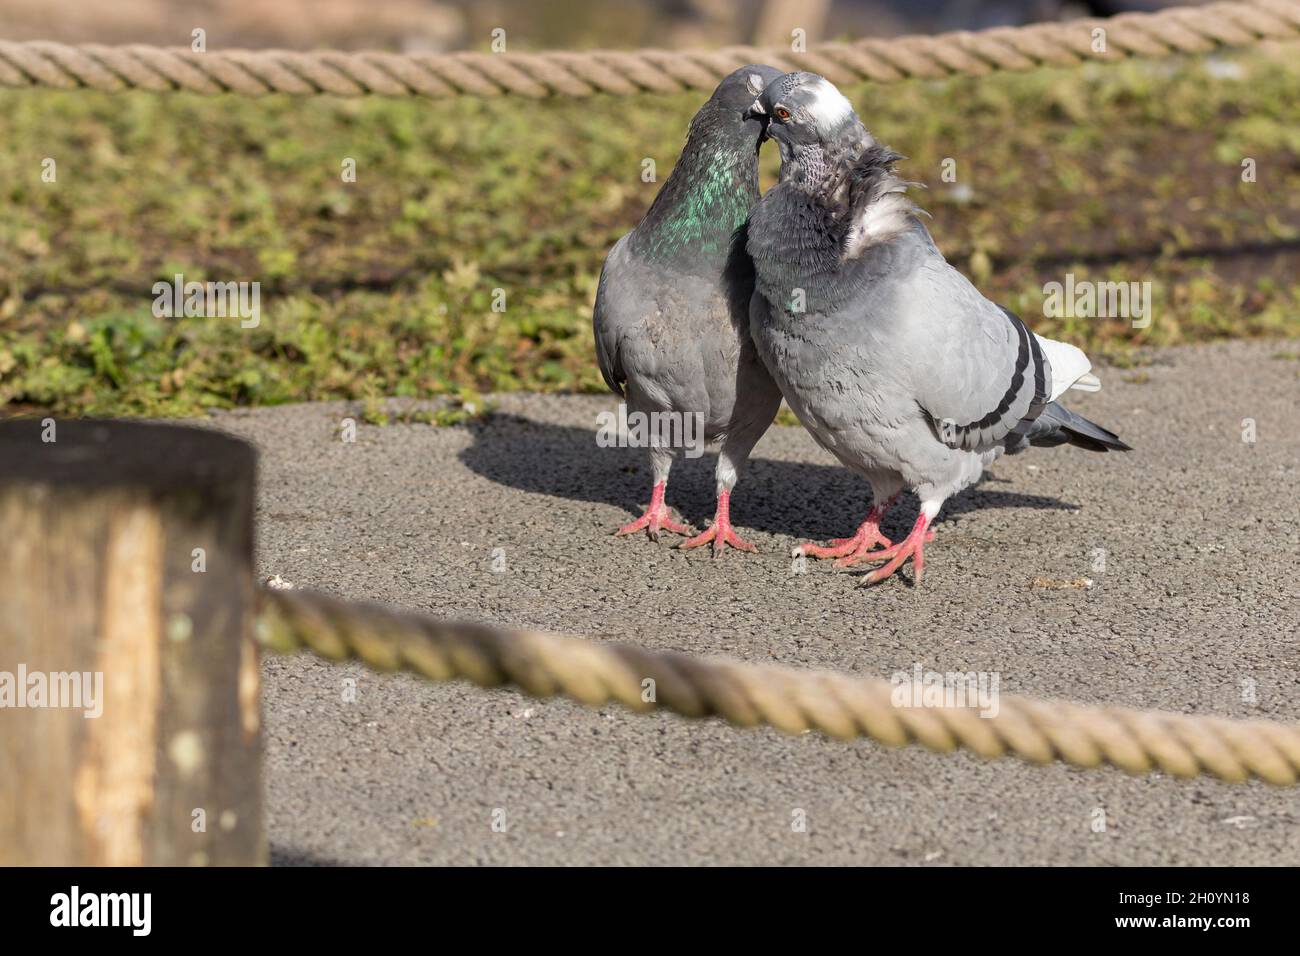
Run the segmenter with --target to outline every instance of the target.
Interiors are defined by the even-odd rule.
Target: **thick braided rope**
[[[816,730],[838,739],[865,737],[891,745],[918,743],[939,753],[964,748],[988,758],[1012,754],[1039,765],[1058,760],[1086,769],[1109,763],[1134,774],[1160,770],[1183,778],[1208,773],[1233,783],[1256,777],[1277,785],[1294,785],[1300,777],[1300,725],[1083,705],[1002,695],[996,717],[980,717],[977,708],[896,706],[890,681],[697,657],[537,632],[499,630],[485,625],[450,622],[297,591],[264,591],[256,632],[262,645],[285,654],[304,647],[332,661],[356,657],[379,671],[409,670],[434,680],[464,678],[487,688],[511,683],[535,697],[564,695],[594,707],[616,701],[638,712],[662,708],[687,717],[718,716],[745,728],[765,723],[790,734]],[[645,700],[646,679],[653,680],[653,700]]]
[[[956,74],[983,75],[999,70],[1026,70],[1045,65],[1071,66],[1088,60],[1115,61],[1133,56],[1156,57],[1300,37],[1300,0],[1247,0],[1137,14],[1008,28],[817,45],[805,52],[737,46],[711,51],[666,51],[662,50],[517,53],[398,54],[381,52],[206,51],[141,46],[66,45],[52,42],[0,42],[0,86],[122,91],[134,89],[256,96],[276,92],[298,95],[420,95],[430,97],[520,95],[527,96],[660,93],[712,87],[725,74],[750,62],[764,62],[786,70],[807,69],[842,85],[861,81],[890,82],[912,77],[938,78]],[[1093,29],[1106,30],[1105,53],[1093,51]]]

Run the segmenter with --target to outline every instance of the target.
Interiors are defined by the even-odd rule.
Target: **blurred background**
[[[448,51],[482,47],[493,28],[507,24],[523,48],[670,47],[789,42],[790,21],[805,29],[810,40],[982,28],[1189,4],[1158,0],[617,0],[563,0],[539,3],[534,0],[170,0],[119,0],[94,6],[82,0],[2,0],[4,38],[186,46],[191,29],[202,26],[222,46]]]
[[[672,169],[703,90],[663,96],[528,99],[268,97],[0,89],[0,414],[49,410],[64,414],[187,416],[211,408],[344,398],[362,402],[367,417],[382,421],[384,397],[470,396],[515,389],[601,391],[591,344],[590,309],[604,255],[636,223]],[[1300,49],[1277,42],[1223,54],[844,88],[874,135],[908,157],[900,171],[927,188],[916,194],[942,252],[990,295],[1029,319],[1038,331],[1078,343],[1141,382],[1150,347],[1236,337],[1300,338]],[[545,3],[396,0],[126,0],[97,6],[71,0],[0,0],[0,38],[187,46],[194,27],[206,29],[208,50],[243,46],[486,50],[493,27],[505,27],[510,50],[788,43],[792,26],[804,27],[809,41],[1022,23],[1157,4],[981,0],[685,0]],[[253,330],[219,318],[156,318],[151,288],[179,273],[188,281],[257,281],[261,286],[262,322]],[[1154,321],[1140,330],[1125,320],[1043,316],[1043,285],[1075,279],[1153,283]],[[1300,386],[1300,350],[1283,342],[1276,360],[1295,362]],[[778,158],[769,148],[762,159],[766,184],[773,180]],[[506,293],[506,312],[492,311],[495,289]],[[351,160],[356,181],[340,176]]]

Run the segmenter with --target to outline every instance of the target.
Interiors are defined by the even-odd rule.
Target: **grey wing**
[[[621,364],[619,356],[621,334],[620,311],[616,304],[618,292],[612,288],[618,281],[618,275],[623,269],[627,256],[625,249],[628,237],[624,235],[611,250],[604,263],[599,281],[593,313],[593,328],[597,360],[604,381],[615,394],[623,397],[626,374]]]
[[[749,319],[748,326],[749,337],[754,346],[760,362],[766,366],[766,361],[762,358],[764,349],[757,347],[764,328],[770,324],[775,310],[770,301],[756,285],[750,297],[748,315]]]
[[[1051,368],[1035,337],[1015,314],[985,299],[961,274],[941,259],[928,264],[913,277],[927,288],[923,294],[907,298],[922,307],[907,317],[909,327],[918,330],[923,338],[914,344],[933,359],[920,363],[922,374],[916,377],[916,400],[929,417],[939,440],[950,447],[980,452],[1020,440],[1050,400]]]
[[[756,330],[766,318],[770,307],[759,289],[755,287],[751,293],[748,310],[750,337],[753,338]]]

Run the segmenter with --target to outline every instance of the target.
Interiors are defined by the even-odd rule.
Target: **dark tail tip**
[[[1088,450],[1098,452],[1134,450],[1111,431],[1071,411],[1058,403],[1054,402],[1048,405],[1029,433],[1029,443],[1047,446],[1066,443]]]
[[[1115,451],[1133,451],[1132,447],[1113,435],[1105,439],[1098,439],[1089,434],[1081,433],[1067,427],[1065,431],[1067,438],[1067,443],[1087,450],[1100,452]]]
[[[1088,450],[1102,452],[1113,451],[1132,451],[1132,447],[1122,440],[1114,433],[1081,416],[1074,415],[1075,420],[1064,426],[1063,430],[1067,438],[1068,443]]]

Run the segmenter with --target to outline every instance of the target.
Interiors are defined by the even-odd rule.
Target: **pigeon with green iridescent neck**
[[[733,531],[729,511],[730,493],[752,449],[776,416],[781,395],[755,351],[747,330],[754,271],[745,251],[744,223],[759,195],[758,154],[763,138],[763,121],[747,114],[754,97],[782,72],[767,66],[743,66],[724,80],[692,121],[686,145],[674,169],[641,222],[612,248],[602,270],[593,316],[596,353],[605,382],[642,421],[669,423],[672,427],[647,429],[653,480],[650,503],[641,517],[614,532],[621,536],[644,530],[655,541],[661,530],[689,534],[664,502],[673,459],[684,450],[678,437],[701,432],[704,442],[720,445],[716,470],[717,508],[711,527],[681,544],[685,549],[712,543],[715,555],[729,546],[746,551],[756,550]]]

